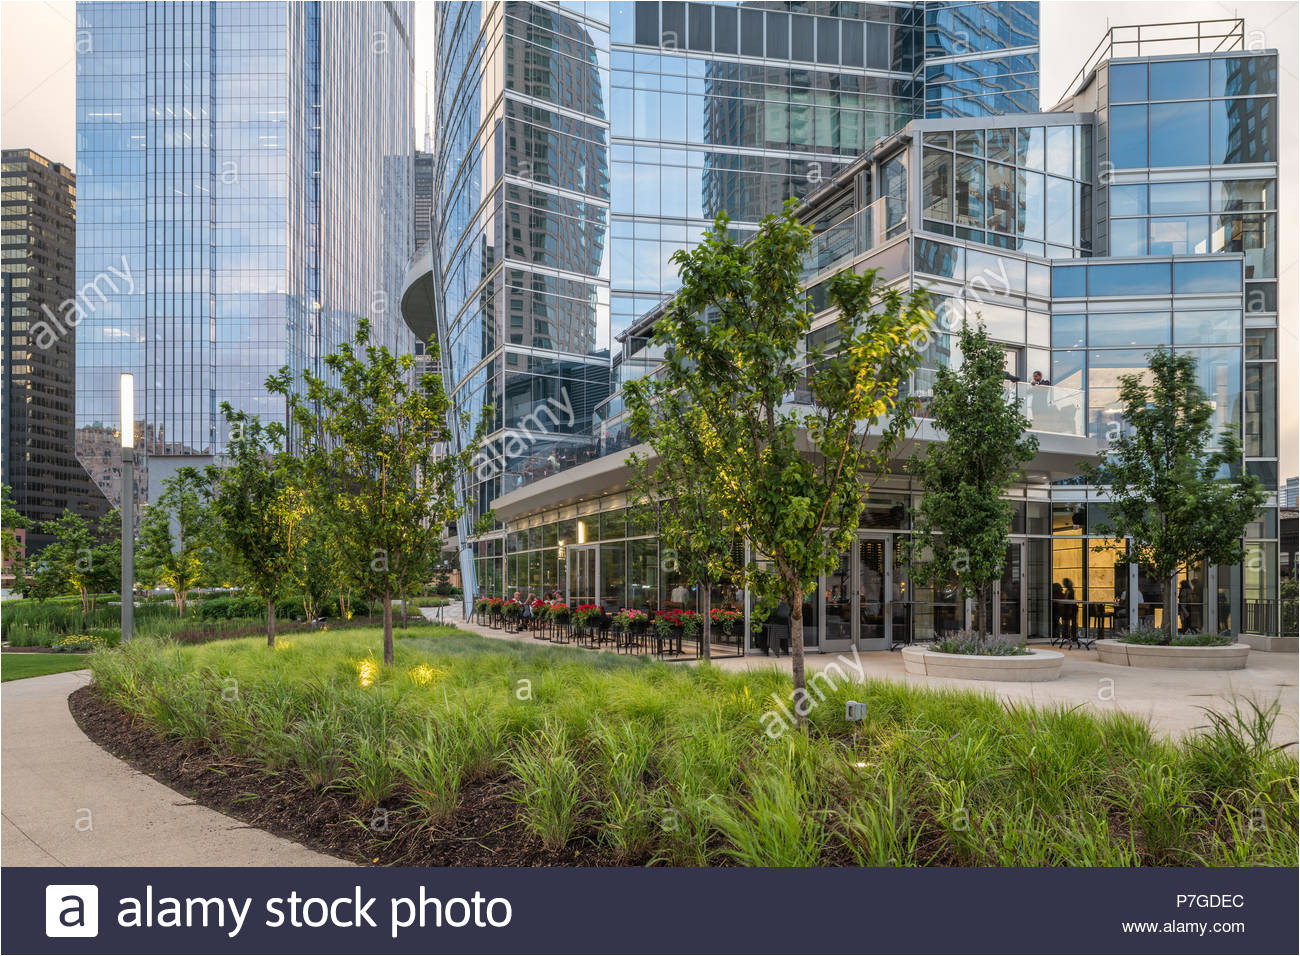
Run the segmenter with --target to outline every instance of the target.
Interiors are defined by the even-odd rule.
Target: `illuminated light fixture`
[[[132,373],[122,373],[120,379],[120,414],[119,425],[122,460],[121,517],[121,569],[120,586],[121,608],[121,641],[129,641],[133,635],[134,599],[134,512],[135,485],[133,472],[134,460],[134,382]]]

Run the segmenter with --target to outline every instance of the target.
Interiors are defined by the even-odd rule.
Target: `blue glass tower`
[[[676,288],[672,252],[693,245],[714,217],[725,210],[743,235],[790,197],[801,197],[829,182],[859,154],[928,111],[930,34],[953,87],[934,101],[955,113],[1037,109],[1037,4],[568,2],[552,5],[512,2],[440,4],[437,13],[438,145],[433,248],[412,273],[405,313],[418,337],[440,339],[447,385],[459,407],[477,418],[487,406],[494,410],[488,449],[465,491],[476,517],[500,497],[601,451],[593,436],[616,409],[618,384],[636,365],[620,361],[619,335]],[[461,561],[465,581],[497,592],[502,580],[503,531],[478,536]],[[957,23],[973,25],[973,51],[949,44]],[[964,69],[982,77],[971,90]]]
[[[81,188],[77,250],[77,287],[96,290],[79,303],[77,421],[81,456],[91,470],[97,466],[96,444],[117,419],[118,373],[135,372],[138,451],[147,456],[151,489],[175,466],[208,460],[224,449],[222,401],[266,418],[284,416],[283,402],[266,394],[264,379],[279,368],[320,370],[320,359],[352,336],[360,317],[371,317],[378,339],[391,348],[410,352],[412,341],[395,305],[412,247],[413,68],[411,3],[126,3],[78,3],[77,162]]]

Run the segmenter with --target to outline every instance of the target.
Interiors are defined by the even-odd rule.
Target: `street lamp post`
[[[134,571],[134,496],[135,490],[133,470],[134,460],[134,400],[133,377],[132,373],[122,373],[120,381],[120,434],[122,458],[121,551],[121,640],[128,641],[133,635],[134,602],[133,597]]]

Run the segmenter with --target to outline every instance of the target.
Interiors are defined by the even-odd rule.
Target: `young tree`
[[[335,559],[325,518],[317,513],[313,506],[316,496],[311,484],[312,472],[300,458],[286,455],[280,463],[287,477],[277,505],[282,516],[289,555],[288,576],[296,592],[301,595],[305,621],[316,620],[330,593]]]
[[[791,202],[782,213],[764,218],[755,237],[742,243],[731,234],[725,214],[719,216],[698,247],[674,253],[683,285],[655,329],[654,340],[668,348],[658,382],[648,385],[648,399],[678,394],[695,409],[690,419],[700,438],[664,446],[685,472],[708,484],[708,499],[770,564],[770,571],[751,562],[743,576],[767,608],[783,599],[789,604],[796,713],[802,723],[807,711],[804,660],[803,604],[820,574],[831,571],[853,537],[872,476],[881,475],[911,423],[911,405],[898,390],[919,363],[918,341],[933,320],[924,295],[885,288],[875,272],[843,271],[827,282],[828,300],[837,312],[831,341],[822,348],[808,348],[810,315],[801,282],[802,260],[810,245],[811,229],[798,221]]]
[[[83,517],[66,509],[60,517],[43,523],[42,531],[55,539],[37,555],[29,582],[29,594],[40,600],[74,591],[80,595],[83,612],[93,611],[97,593],[115,588],[120,567],[120,532],[115,530],[111,522],[119,519],[116,510],[105,516],[94,531]]]
[[[1147,372],[1122,376],[1120,393],[1124,428],[1111,441],[1098,466],[1084,465],[1083,473],[1090,483],[1109,486],[1109,519],[1096,533],[1129,539],[1130,558],[1155,577],[1166,582],[1164,622],[1165,642],[1171,642],[1177,627],[1177,574],[1203,564],[1235,564],[1244,559],[1244,531],[1268,498],[1259,481],[1242,466],[1240,442],[1231,428],[1223,430],[1214,448],[1214,410],[1197,381],[1196,356],[1160,348],[1149,354]]]
[[[10,485],[0,485],[0,557],[2,557],[4,566],[12,570],[16,579],[21,575],[22,570],[19,566],[20,549],[16,531],[26,526],[28,522],[17,510],[13,500]]]
[[[288,517],[283,503],[290,479],[283,458],[284,427],[275,421],[264,426],[256,417],[235,409],[226,401],[220,407],[229,427],[228,466],[221,468],[209,466],[212,514],[218,536],[246,583],[266,604],[267,646],[275,646],[275,603],[291,578],[292,556]]]
[[[981,643],[989,630],[985,612],[990,586],[1003,574],[1012,521],[1012,504],[1001,497],[1023,474],[1023,465],[1037,453],[1038,439],[1026,433],[1031,423],[1021,410],[1016,394],[1005,387],[1003,349],[990,341],[982,324],[975,330],[964,322],[959,337],[962,360],[960,369],[939,368],[930,413],[936,427],[944,432],[944,441],[932,444],[925,456],[915,455],[907,467],[920,483],[924,493],[916,514],[910,555],[916,580],[933,581],[956,577],[963,597],[977,596],[977,629]]]
[[[199,585],[211,560],[215,527],[204,501],[207,485],[204,475],[196,468],[184,466],[163,483],[163,491],[157,500],[146,507],[140,529],[139,576],[146,582],[171,588],[179,615],[183,617],[186,610],[189,590]]]
[[[467,469],[479,443],[471,440],[461,451],[435,458],[432,453],[436,444],[451,444],[450,402],[438,377],[428,373],[415,380],[413,355],[393,356],[386,347],[370,344],[370,322],[362,320],[354,340],[325,359],[329,379],[304,372],[305,395],[291,395],[288,370],[268,381],[268,387],[289,397],[294,419],[302,433],[305,456],[318,492],[315,503],[330,525],[335,550],[345,564],[346,574],[365,594],[383,599],[384,663],[393,662],[392,598],[408,591],[427,565],[430,549],[438,547],[446,524],[459,516],[461,506],[456,491],[456,478]]]
[[[628,382],[624,389],[632,433],[655,449],[653,460],[634,455],[627,460],[632,470],[629,488],[633,499],[642,508],[658,508],[660,541],[685,579],[697,584],[705,598],[702,638],[703,658],[711,658],[711,583],[737,574],[730,549],[736,528],[727,513],[713,497],[716,491],[711,474],[701,474],[700,469],[713,466],[706,448],[710,425],[699,406],[692,404],[681,390],[668,391],[659,380],[651,378]]]

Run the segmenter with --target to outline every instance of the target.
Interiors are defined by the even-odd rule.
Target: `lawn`
[[[499,781],[516,807],[521,836],[560,855],[591,846],[618,862],[687,865],[1297,865],[1296,759],[1269,745],[1270,714],[1223,714],[1203,736],[1176,743],[1154,734],[1135,716],[1015,705],[981,694],[874,681],[831,687],[810,714],[810,731],[768,736],[777,702],[789,703],[790,679],[774,671],[731,673],[540,645],[509,644],[422,625],[397,642],[395,667],[384,668],[377,629],[287,636],[271,651],[255,638],[184,647],[144,640],[93,655],[95,678],[104,696],[166,735],[262,770],[272,779],[345,797],[361,826],[379,808],[394,810],[431,835],[457,822],[457,811],[484,780]],[[867,719],[854,725],[843,720],[848,698],[867,702]]]
[[[82,654],[26,653],[0,653],[0,682],[77,670],[86,669],[89,665],[87,656]]]

